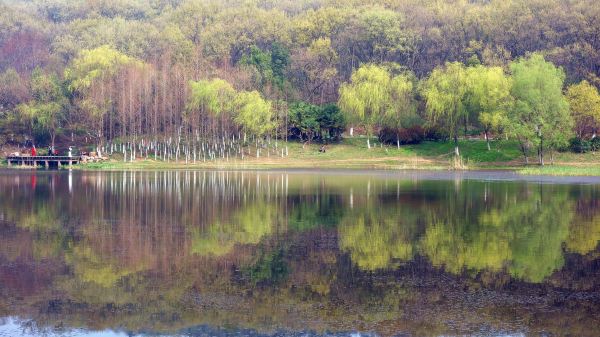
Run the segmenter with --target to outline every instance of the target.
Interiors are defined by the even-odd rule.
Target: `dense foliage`
[[[323,128],[289,127],[291,107],[300,104],[319,106],[338,103],[349,124],[371,134],[383,128],[396,130],[398,146],[401,132],[416,125],[440,128],[453,139],[479,130],[487,139],[503,132],[520,140],[526,157],[531,149],[537,149],[541,162],[545,151],[567,146],[572,135],[587,140],[595,137],[600,79],[600,9],[594,0],[413,0],[341,1],[327,0],[279,1],[153,0],[121,1],[7,0],[0,4],[0,143],[23,144],[27,138],[40,143],[53,143],[55,138],[88,140],[106,151],[122,150],[161,153],[163,158],[225,157],[227,153],[243,153],[241,139],[260,147],[274,146],[269,139],[300,138],[338,138],[339,130],[323,136]],[[552,89],[539,94],[526,87],[534,78],[545,81],[551,75]],[[546,109],[533,100],[551,101],[556,108]],[[533,115],[531,125],[519,125],[518,120]]]

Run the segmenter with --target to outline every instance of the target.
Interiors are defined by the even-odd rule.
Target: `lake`
[[[522,177],[510,172],[417,172],[317,170],[259,171],[189,171],[105,172],[0,170],[0,336],[433,336],[464,335],[487,336],[600,336],[600,178]]]

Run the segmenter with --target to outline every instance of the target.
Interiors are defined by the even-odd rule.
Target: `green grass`
[[[414,145],[401,145],[399,150],[396,146],[383,146],[378,142],[371,142],[376,145],[367,151],[366,138],[360,137],[345,139],[342,142],[328,146],[328,151],[324,154],[320,154],[316,151],[319,158],[343,159],[358,158],[403,157],[412,158],[422,157],[433,158],[441,160],[450,160],[454,153],[454,144],[451,142],[438,142],[428,141]],[[472,163],[483,163],[506,162],[512,161],[520,159],[521,154],[517,143],[513,141],[495,141],[491,143],[491,151],[487,151],[487,146],[484,141],[470,140],[460,140],[459,145],[460,151],[465,160]],[[309,152],[300,154],[305,157],[315,157],[315,153]],[[289,143],[291,148],[301,146],[299,143]]]
[[[165,162],[161,160],[147,160],[139,159],[134,162],[124,162],[121,154],[115,154],[110,161],[77,165],[74,167],[86,170],[110,170],[133,169],[140,170],[203,169],[259,169],[282,168],[343,168],[366,169],[451,169],[455,167],[453,159],[454,146],[453,142],[425,142],[415,145],[383,146],[373,138],[371,149],[367,149],[366,138],[357,137],[342,140],[341,142],[327,145],[325,154],[318,151],[322,144],[304,144],[297,142],[279,142],[277,152],[271,150],[270,156],[262,149],[260,158],[246,157],[243,161],[239,158],[204,162],[199,161],[195,164],[180,162]],[[531,167],[523,168],[523,159],[517,143],[513,141],[495,141],[491,143],[492,150],[488,152],[486,143],[481,140],[460,140],[459,145],[465,169],[512,169],[524,174],[577,175],[600,175],[600,154],[590,153],[585,154],[563,153],[555,153],[556,164],[545,167]],[[281,152],[287,145],[289,155],[282,158]],[[534,162],[535,158],[529,159]]]
[[[249,157],[244,160],[237,159],[228,161],[222,160],[192,163],[187,164],[149,160],[138,160],[133,163],[124,163],[120,154],[115,154],[110,162],[93,163],[82,165],[84,169],[102,170],[119,169],[154,169],[199,168],[288,168],[293,167],[346,168],[422,169],[446,169],[452,166],[454,144],[446,142],[425,142],[416,145],[384,146],[373,138],[371,149],[367,149],[366,138],[362,137],[348,138],[338,143],[327,145],[325,154],[318,151],[322,144],[305,144],[298,142],[279,142],[277,152],[271,150],[270,156],[262,149],[260,158]],[[493,142],[491,151],[488,151],[485,142],[477,141],[461,141],[459,145],[465,162],[469,166],[478,167],[479,164],[496,164],[511,161],[519,157],[519,153],[514,142]],[[289,156],[281,158],[281,152],[287,145]]]
[[[600,176],[600,166],[579,167],[573,166],[551,165],[553,166],[547,166],[529,167],[517,170],[518,174],[529,175],[540,175],[563,176]]]
[[[491,150],[488,151],[485,141],[469,140],[461,140],[459,143],[459,149],[465,160],[470,163],[484,163],[507,162],[513,161],[519,159],[521,154],[515,141],[495,141],[491,143]],[[454,144],[451,142],[424,142],[420,144],[407,146],[415,155],[427,157],[441,157],[445,156],[449,158],[454,154]]]

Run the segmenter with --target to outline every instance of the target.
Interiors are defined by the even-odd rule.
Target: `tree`
[[[20,120],[19,111],[15,109],[18,105],[31,99],[31,93],[27,82],[14,69],[10,68],[0,74],[0,144],[7,140],[14,140],[18,139],[22,140],[23,136],[27,135],[27,128]]]
[[[467,124],[468,112],[467,98],[468,100],[467,73],[465,67],[460,63],[459,62],[448,63],[442,68],[436,68],[424,83],[423,90],[423,94],[426,100],[426,106],[428,118],[434,123],[441,122],[446,128],[455,145],[455,156],[460,156],[458,141],[459,126],[463,123]]]
[[[335,81],[338,77],[338,72],[335,66],[339,60],[339,56],[332,46],[330,38],[322,38],[312,41],[309,47],[298,51],[293,55],[290,74],[292,82],[296,86],[299,93],[307,102],[323,104],[326,101],[331,101],[331,96],[337,95],[337,90],[335,90]],[[330,97],[325,97],[328,92]]]
[[[566,95],[570,105],[571,113],[576,125],[575,129],[578,137],[583,138],[588,136],[592,138],[595,137],[600,121],[600,95],[596,87],[593,86],[585,80],[579,83],[571,85],[567,90]]]
[[[115,86],[112,82],[119,71],[126,65],[132,65],[142,67],[144,63],[119,52],[108,45],[104,45],[95,49],[81,51],[71,64],[65,71],[65,78],[68,84],[68,89],[75,95],[78,106],[84,111],[92,121],[96,130],[96,135],[101,146],[104,138],[103,128],[105,115],[112,109],[112,105],[114,101],[112,94]]]
[[[358,20],[358,25],[360,34],[357,42],[363,51],[371,61],[392,61],[398,53],[405,53],[411,50],[411,43],[412,37],[409,30],[403,29],[405,20],[401,13],[390,10],[378,8],[372,8],[360,14]]]
[[[399,116],[411,110],[404,105],[408,101],[412,100],[411,96],[412,86],[404,75],[393,76],[387,68],[372,64],[367,64],[362,66],[352,74],[351,83],[346,83],[341,86],[339,91],[340,95],[338,104],[343,111],[348,114],[349,120],[360,123],[366,129],[367,137],[367,145],[370,149],[370,140],[374,128],[380,125],[386,116]]]
[[[274,115],[271,102],[263,98],[258,91],[252,91],[250,92],[244,91],[239,93],[238,93],[234,101],[235,110],[236,114],[234,120],[244,131],[258,138],[264,137],[267,134],[275,129],[277,125],[274,120]]]
[[[289,65],[290,59],[289,50],[280,43],[276,42],[271,45],[271,67],[273,75],[273,80],[275,85],[281,90],[283,89],[286,78],[286,71]]]
[[[478,117],[479,122],[483,127],[488,150],[491,150],[489,140],[491,131],[500,131],[506,123],[506,116],[511,104],[511,97],[510,92],[511,84],[511,80],[500,67],[492,67],[476,66],[467,69],[467,80],[469,103],[470,108]]]
[[[399,133],[401,129],[413,126],[418,118],[416,113],[417,111],[417,105],[415,87],[416,80],[413,73],[408,73],[403,73],[394,77],[391,84],[391,92],[393,104],[386,112],[385,119],[385,123],[393,125],[397,132],[397,147],[400,148],[400,137]]]
[[[310,143],[316,135],[317,136],[320,132],[320,126],[318,119],[321,111],[320,107],[312,104],[301,102],[290,104],[289,113],[289,132],[291,136],[295,136],[304,141],[305,140]]]
[[[23,118],[31,122],[32,126],[47,131],[50,136],[51,141],[51,145],[54,149],[56,136],[60,130],[65,117],[65,110],[67,105],[67,101],[58,78],[55,74],[48,75],[43,73],[41,69],[37,68],[33,71],[31,79],[30,88],[33,98],[30,102],[20,104],[17,108]]]
[[[234,88],[226,81],[219,79],[208,80],[190,81],[190,92],[186,107],[188,123],[192,123],[192,119],[196,120],[195,126],[200,125],[202,116],[207,114],[214,118],[220,117],[225,113],[231,112],[232,108],[232,104],[236,94]],[[200,112],[200,115],[194,117],[194,112]]]
[[[328,139],[338,140],[341,136],[346,127],[346,121],[344,115],[337,105],[333,104],[328,104],[321,107],[321,111],[317,119],[320,128],[321,138],[323,140],[330,140]]]
[[[30,93],[30,88],[28,88],[27,82],[19,75],[15,69],[10,68],[0,74],[0,111],[11,110],[20,103],[29,99]]]
[[[524,155],[527,162],[527,150],[530,144],[537,145],[538,151],[539,164],[544,166],[544,148],[551,150],[567,143],[571,130],[573,121],[569,113],[569,105],[562,92],[565,75],[563,71],[551,63],[546,61],[541,54],[533,54],[529,57],[519,59],[511,64],[513,83],[511,93],[515,100],[514,108],[510,110],[508,128],[511,134],[519,140]]]

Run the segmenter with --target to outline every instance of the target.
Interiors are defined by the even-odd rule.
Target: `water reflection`
[[[468,179],[436,180],[383,176],[218,171],[90,172],[58,172],[28,173],[11,171],[0,174],[0,316],[19,317],[40,327],[66,327],[91,331],[109,329],[131,333],[150,331],[173,334],[200,325],[216,329],[251,329],[257,333],[280,331],[365,331],[388,336],[403,333],[409,335],[534,333],[544,331],[594,336],[600,310],[600,186],[525,182],[494,182]]]

